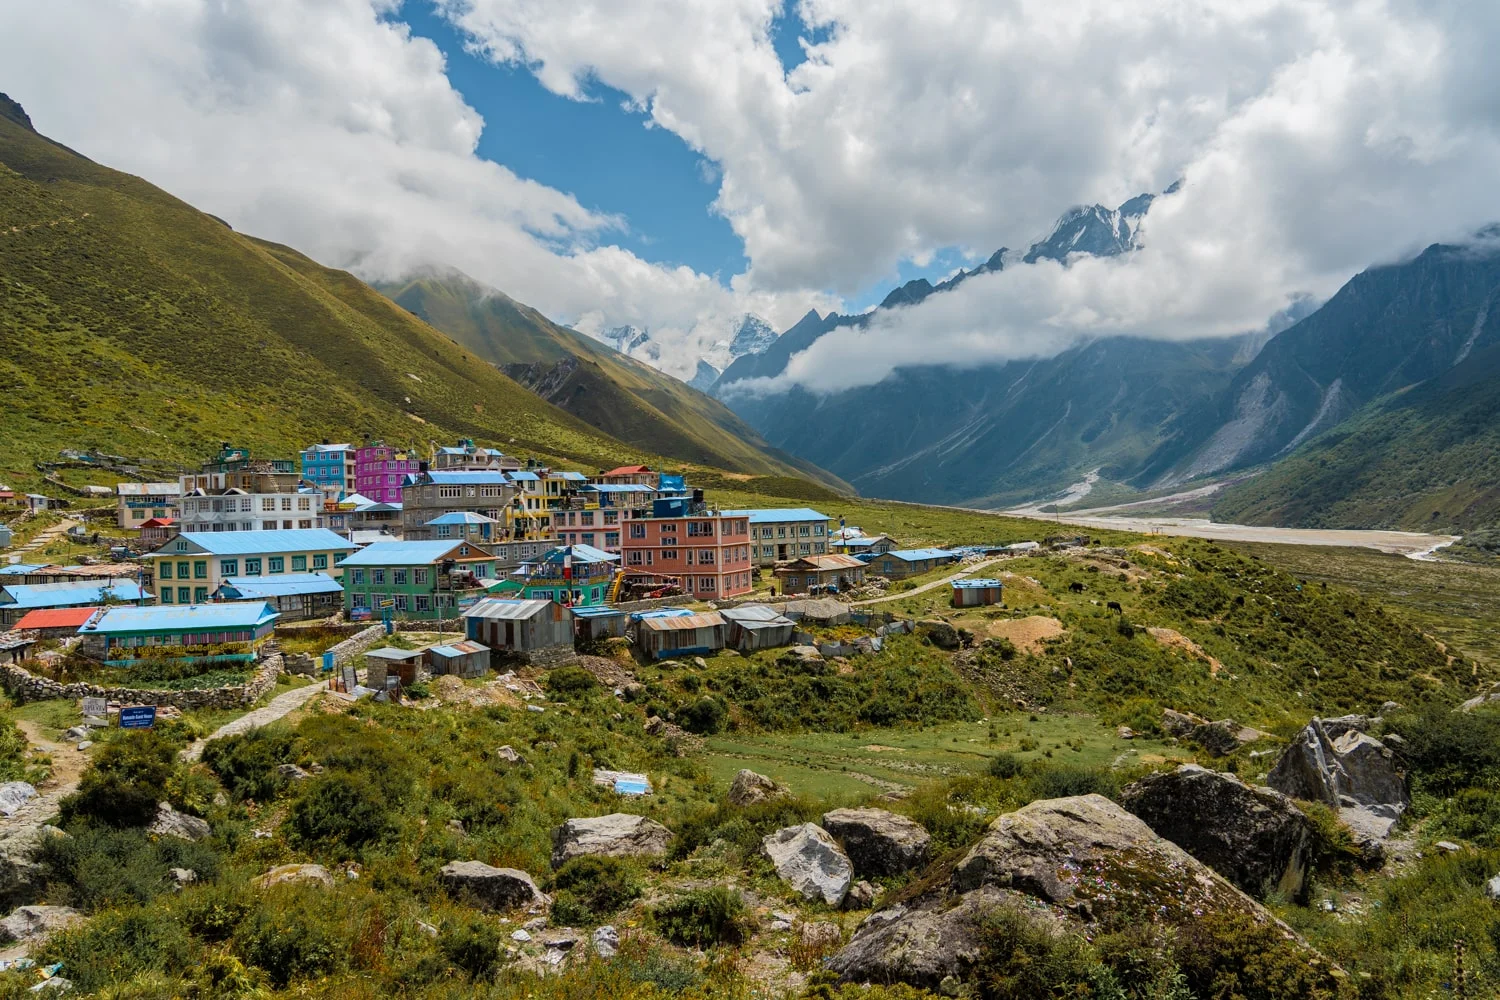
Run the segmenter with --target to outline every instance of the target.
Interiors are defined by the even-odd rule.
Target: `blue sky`
[[[424,0],[406,0],[399,15],[415,35],[434,41],[446,56],[448,79],[486,123],[477,153],[524,176],[573,195],[588,209],[622,217],[627,228],[605,236],[649,262],[671,266],[683,264],[725,282],[748,266],[742,243],[726,220],[711,208],[717,193],[717,170],[678,137],[662,129],[648,128],[646,115],[626,108],[626,95],[596,82],[589,89],[594,101],[575,101],[550,93],[523,67],[498,66],[466,51],[459,33]],[[860,311],[878,303],[894,286],[922,276],[935,282],[968,262],[955,248],[945,248],[925,268],[907,261],[848,300],[849,311]],[[784,67],[789,71],[806,58],[798,39],[810,33],[792,8],[777,21],[773,40]]]

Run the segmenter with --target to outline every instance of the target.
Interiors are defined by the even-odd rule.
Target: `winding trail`
[[[263,707],[256,709],[226,724],[205,738],[196,741],[181,752],[181,759],[194,762],[199,759],[207,742],[248,732],[279,720],[302,706],[327,689],[327,681],[320,681],[313,684],[285,692],[275,697]]]
[[[949,585],[953,582],[996,564],[1006,561],[1009,557],[999,557],[970,565],[961,571],[946,577],[909,590],[876,598],[853,602],[851,607],[859,607],[908,598],[937,588]]]
[[[24,545],[10,553],[10,555],[23,555],[32,552],[45,546],[64,534],[73,527],[77,526],[80,522],[69,518],[65,518],[58,523],[41,530],[37,535]]]

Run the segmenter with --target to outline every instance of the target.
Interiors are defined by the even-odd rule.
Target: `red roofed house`
[[[141,543],[154,547],[159,546],[177,535],[179,531],[179,526],[176,519],[171,517],[153,517],[139,524]]]
[[[602,484],[657,486],[657,475],[648,466],[640,465],[629,465],[602,472],[593,478],[594,482]]]
[[[60,638],[75,635],[81,627],[101,609],[97,607],[46,608],[29,611],[12,626],[13,629],[37,632],[41,638]]]

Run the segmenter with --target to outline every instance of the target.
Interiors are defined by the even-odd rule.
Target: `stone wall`
[[[445,632],[462,633],[466,632],[465,619],[459,617],[450,619],[436,620],[399,620],[392,623],[396,631],[415,632]]]
[[[378,645],[384,638],[385,634],[383,625],[377,624],[366,627],[356,634],[332,647],[328,651],[334,653],[334,665],[336,669],[346,664],[365,651]]]
[[[253,678],[248,683],[210,689],[173,691],[126,688],[109,688],[83,683],[64,684],[35,675],[16,665],[0,665],[0,684],[15,697],[23,701],[93,697],[128,705],[174,706],[180,709],[219,708],[236,708],[256,702],[274,687],[282,666],[282,656],[274,655],[262,660]]]

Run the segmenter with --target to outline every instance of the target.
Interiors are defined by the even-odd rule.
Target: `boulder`
[[[316,864],[288,864],[273,868],[260,878],[259,882],[260,888],[269,888],[277,885],[290,884],[315,883],[325,888],[334,888],[334,878],[324,866]]]
[[[528,874],[514,868],[497,868],[475,860],[449,862],[440,871],[440,883],[453,896],[471,898],[485,908],[493,910],[505,910],[546,904],[548,900]]]
[[[18,907],[0,922],[0,942],[6,943],[28,941],[36,942],[46,939],[56,932],[82,920],[84,915],[73,908],[65,906],[29,905]]]
[[[961,645],[961,640],[958,630],[948,623],[939,619],[925,619],[918,622],[916,626],[916,634],[927,639],[930,643],[938,648],[946,650],[958,650]]]
[[[1194,764],[1183,764],[1173,771],[1153,774],[1123,789],[1122,804],[1159,835],[1174,843],[1251,895],[1262,898],[1273,890],[1293,899],[1302,897],[1313,848],[1313,830],[1309,820],[1288,797],[1267,787],[1252,787],[1235,776],[1212,771]]]
[[[1169,709],[1164,709],[1161,726],[1167,734],[1180,738],[1187,737],[1197,726],[1208,724],[1208,719],[1189,713],[1184,713]]]
[[[823,815],[822,827],[839,840],[857,872],[863,876],[890,876],[899,875],[924,865],[928,859],[931,837],[922,826],[908,818],[886,810],[871,808],[835,809]]]
[[[212,832],[209,824],[204,820],[174,810],[169,803],[159,802],[156,816],[146,832],[159,836],[170,836],[189,841],[197,841],[208,837]]]
[[[1245,744],[1261,738],[1264,734],[1257,730],[1244,726],[1231,719],[1225,719],[1194,726],[1186,735],[1186,739],[1202,747],[1214,756],[1228,756]]]
[[[1484,892],[1487,898],[1494,900],[1500,901],[1500,874],[1490,878],[1486,884]]]
[[[29,992],[40,994],[49,994],[53,992],[67,992],[73,990],[73,983],[64,977],[53,975],[31,987]]]
[[[1379,741],[1355,727],[1362,717],[1351,716],[1333,720],[1314,719],[1288,746],[1268,776],[1267,783],[1276,790],[1295,798],[1321,802],[1338,810],[1341,818],[1350,828],[1370,859],[1381,853],[1378,845],[1410,803],[1405,776],[1398,768],[1393,753]]]
[[[611,925],[603,925],[594,930],[591,939],[595,954],[601,958],[607,959],[612,957],[617,953],[620,941],[617,929]]]
[[[41,897],[46,888],[47,870],[33,860],[43,840],[49,836],[68,836],[62,831],[53,826],[29,825],[0,831],[0,905],[10,906],[31,902]]]
[[[70,728],[63,733],[63,741],[75,743],[91,738],[91,728],[85,725],[79,725]]]
[[[509,745],[504,745],[496,751],[497,756],[509,763],[514,764],[525,764],[525,759],[514,748]]]
[[[860,880],[853,884],[846,895],[843,906],[847,910],[855,910],[868,909],[873,906],[878,894],[877,888],[868,881]]]
[[[170,868],[169,875],[175,885],[179,889],[198,880],[197,872],[193,869],[179,868]]]
[[[296,764],[289,763],[285,763],[275,767],[275,773],[281,778],[288,781],[296,782],[307,780],[310,776],[308,772]]]
[[[822,662],[824,658],[822,654],[815,645],[794,645],[787,649],[782,658],[789,657],[802,662]]]
[[[825,829],[815,824],[806,823],[784,828],[763,838],[762,849],[772,862],[778,876],[807,899],[820,900],[830,906],[837,907],[842,903],[852,881],[853,867],[848,857]]]
[[[1004,910],[1049,932],[1077,931],[1089,936],[1103,926],[1143,920],[1169,925],[1193,922],[1210,912],[1239,912],[1268,923],[1275,919],[1259,904],[1176,845],[1157,836],[1144,822],[1101,795],[1035,801],[994,821],[983,838],[958,861],[947,881],[864,920],[847,945],[829,960],[828,967],[846,981],[902,982],[933,989],[948,977],[966,977],[982,952],[990,923]]]
[[[1486,691],[1463,702],[1460,706],[1460,711],[1469,712],[1489,704],[1500,702],[1500,682],[1496,682]]]
[[[643,816],[631,814],[616,813],[598,817],[570,819],[554,831],[551,861],[554,868],[575,857],[586,855],[598,855],[618,857],[634,856],[663,857],[673,834],[668,828]]]
[[[743,768],[736,775],[731,784],[727,797],[729,804],[739,807],[747,806],[789,795],[788,790],[768,777]]]
[[[38,796],[36,789],[28,783],[20,781],[12,781],[0,784],[0,814],[7,816],[13,816],[28,802]]]

